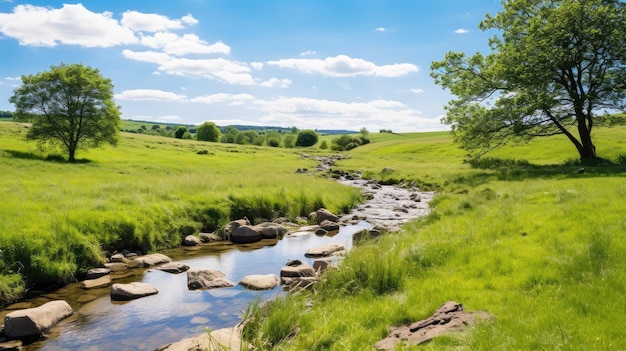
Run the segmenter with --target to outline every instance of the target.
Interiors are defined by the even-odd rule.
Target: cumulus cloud
[[[74,45],[89,47],[110,47],[118,45],[136,43],[138,40],[133,31],[119,24],[117,20],[113,19],[111,12],[96,13],[89,11],[81,4],[64,4],[62,8],[58,9],[28,5],[19,5],[14,8],[12,13],[0,13],[0,32],[9,37],[17,39],[20,45],[45,46],[53,47],[59,44]]]
[[[379,76],[380,77],[397,77],[406,75],[412,72],[417,72],[418,68],[415,64],[403,63],[379,66],[371,62],[358,58],[354,58],[344,55],[339,55],[334,57],[329,57],[325,59],[283,59],[275,61],[268,61],[267,64],[287,68],[296,69],[306,73],[313,73],[320,74],[331,77]]]
[[[454,33],[459,34],[464,34],[469,33],[469,30],[467,29],[461,28],[454,30]]]
[[[123,13],[121,23],[122,25],[135,31],[153,32],[181,29],[185,26],[182,24],[193,25],[198,21],[189,14],[179,19],[170,19],[166,16],[155,14],[148,14],[135,11],[127,11]]]
[[[158,71],[172,75],[196,77],[208,78],[224,82],[229,84],[248,85],[256,85],[254,79],[250,74],[251,69],[247,64],[221,58],[211,59],[200,59],[178,58],[172,57],[166,54],[162,54],[150,51],[146,52],[137,52],[129,50],[124,50],[123,55],[130,59],[157,64]]]
[[[300,53],[301,58],[302,57],[307,56],[311,56],[316,54],[316,51],[311,50],[307,50],[307,51]]]
[[[242,105],[245,101],[254,100],[255,98],[254,96],[247,94],[234,94],[218,93],[205,96],[196,97],[188,101],[192,102],[208,104],[225,103],[232,105]]]
[[[159,32],[152,36],[142,36],[141,40],[141,44],[154,49],[159,49],[168,54],[180,56],[191,54],[229,54],[231,49],[229,46],[219,41],[211,45],[194,34],[184,34],[182,37],[174,33],[166,32]]]
[[[257,70],[261,70],[263,68],[264,64],[261,62],[252,62],[250,63],[251,67],[252,67]]]
[[[417,94],[425,92],[423,91],[425,90],[418,88],[414,88],[410,89],[410,91]]]
[[[163,91],[161,90],[149,89],[136,89],[132,90],[127,90],[115,95],[115,98],[119,100],[134,101],[184,101],[188,98],[184,95],[180,95],[172,92]]]
[[[379,27],[375,29],[375,31],[380,32],[384,32],[387,30],[383,27]]]
[[[284,79],[272,78],[259,84],[260,86],[265,87],[278,87],[285,88],[289,87],[292,83],[293,82],[289,79]]]

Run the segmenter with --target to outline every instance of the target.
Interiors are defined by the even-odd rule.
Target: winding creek
[[[208,328],[213,330],[232,326],[238,323],[248,304],[256,299],[264,301],[285,293],[280,286],[270,291],[251,291],[238,285],[232,288],[190,291],[187,287],[186,274],[173,274],[153,269],[133,269],[116,276],[115,283],[145,282],[158,289],[158,294],[126,302],[111,301],[109,287],[90,290],[83,290],[79,283],[69,285],[55,292],[41,296],[33,300],[12,305],[0,314],[1,318],[12,309],[19,309],[40,305],[51,300],[65,299],[76,312],[73,316],[61,322],[50,331],[46,338],[24,346],[22,350],[154,350],[160,346],[202,333]],[[361,187],[369,200],[344,217],[340,231],[332,236],[318,236],[313,233],[301,235],[288,235],[281,240],[264,240],[258,243],[246,245],[235,245],[223,242],[211,243],[189,248],[182,248],[162,252],[177,262],[183,262],[193,268],[208,268],[224,272],[227,278],[236,283],[249,274],[278,274],[289,260],[297,259],[312,265],[313,259],[305,258],[304,254],[308,249],[325,244],[339,244],[349,249],[352,245],[352,235],[364,229],[379,227],[395,230],[404,222],[428,214],[428,203],[434,194],[429,192],[420,192],[416,189],[405,189],[379,185],[361,180],[341,180],[343,184]]]

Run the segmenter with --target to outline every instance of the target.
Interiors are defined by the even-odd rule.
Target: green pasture
[[[388,334],[389,328],[427,318],[443,303],[450,300],[462,303],[466,311],[485,310],[493,314],[494,319],[459,334],[438,338],[424,345],[409,347],[398,346],[396,350],[625,350],[626,342],[622,331],[626,329],[626,221],[626,128],[618,126],[614,128],[598,128],[594,135],[598,152],[605,160],[581,166],[575,159],[578,153],[567,141],[554,137],[499,150],[480,162],[464,163],[464,152],[456,147],[447,133],[393,134],[372,134],[372,143],[350,151],[350,158],[337,163],[341,169],[362,169],[367,176],[385,181],[427,186],[438,191],[429,216],[406,225],[403,230],[363,244],[351,251],[340,268],[328,272],[312,292],[301,292],[275,301],[267,306],[252,305],[247,313],[246,337],[259,350],[374,350],[373,344]]]
[[[299,168],[313,168],[317,162],[298,154],[304,150],[221,144],[137,134],[123,134],[118,147],[78,151],[78,163],[71,164],[53,150],[41,153],[35,143],[26,143],[23,139],[27,126],[12,122],[2,122],[0,126],[1,203],[0,208],[0,301],[6,303],[20,297],[26,290],[65,283],[103,261],[103,250],[139,250],[146,252],[179,245],[183,236],[202,231],[214,231],[231,220],[245,216],[256,222],[283,216],[294,220],[324,206],[334,212],[346,211],[361,199],[358,190],[342,186],[331,180],[294,172]]]

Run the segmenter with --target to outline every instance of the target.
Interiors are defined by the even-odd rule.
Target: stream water
[[[173,274],[153,269],[139,270],[130,275],[113,281],[123,283],[138,281],[147,283],[159,289],[159,294],[121,303],[110,300],[110,287],[94,290],[83,290],[76,283],[51,294],[45,295],[39,299],[66,299],[77,313],[54,328],[46,338],[26,346],[25,350],[153,350],[160,346],[202,333],[207,327],[213,330],[232,326],[238,323],[249,303],[255,299],[268,300],[284,293],[280,287],[267,291],[252,291],[239,286],[233,288],[189,291],[187,287],[186,273]],[[255,274],[279,274],[281,268],[291,259],[298,259],[312,265],[312,260],[305,258],[304,253],[310,248],[325,244],[336,243],[350,249],[352,242],[352,234],[371,227],[370,223],[360,222],[355,225],[342,226],[340,231],[334,236],[317,236],[312,233],[299,236],[288,236],[279,241],[268,240],[252,245],[209,245],[186,249],[172,250],[164,253],[176,261],[185,263],[194,268],[216,269],[224,272],[227,278],[236,283],[246,275]],[[92,298],[89,302],[81,302]]]
[[[15,304],[0,312],[0,319],[12,310],[38,306],[51,300],[66,300],[76,312],[73,316],[61,322],[48,333],[46,338],[24,346],[23,350],[29,351],[42,350],[154,350],[159,347],[204,332],[208,328],[212,330],[229,327],[236,325],[249,304],[255,300],[265,301],[285,293],[280,286],[270,291],[250,291],[238,285],[232,288],[189,291],[186,274],[173,274],[154,269],[133,269],[121,274],[113,275],[115,283],[145,282],[158,289],[158,294],[126,302],[115,302],[110,299],[110,287],[84,291],[79,283],[69,285],[59,290],[32,300]],[[191,248],[181,248],[163,252],[174,261],[185,263],[191,267],[218,270],[226,274],[226,278],[236,283],[249,274],[278,274],[289,260],[298,259],[311,265],[313,260],[305,258],[304,254],[308,249],[325,244],[339,244],[350,250],[354,233],[374,226],[394,230],[407,221],[428,214],[428,203],[434,194],[413,189],[404,189],[370,183],[360,180],[349,181],[343,180],[343,184],[361,187],[369,200],[355,208],[351,215],[353,224],[343,225],[337,234],[330,236],[318,236],[312,233],[301,235],[289,235],[281,240],[264,240],[259,243],[247,245],[237,245],[221,242],[201,245]],[[354,218],[367,219],[358,221],[354,222]]]

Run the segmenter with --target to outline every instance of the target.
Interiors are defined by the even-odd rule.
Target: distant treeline
[[[5,118],[12,119],[13,117],[13,112],[9,111],[0,111],[0,118]]]

